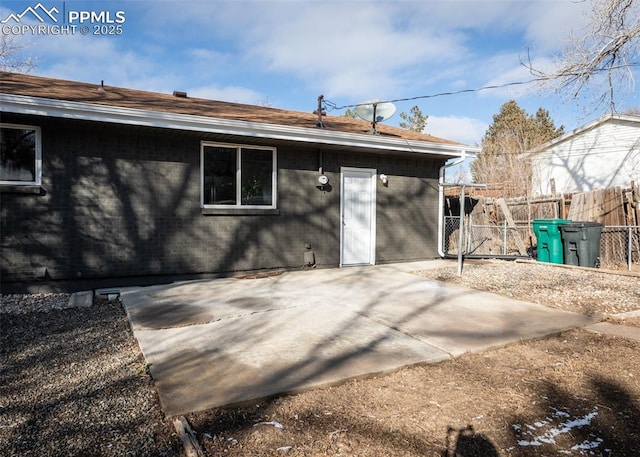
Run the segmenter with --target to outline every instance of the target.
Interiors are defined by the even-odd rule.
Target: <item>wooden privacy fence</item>
[[[615,187],[587,192],[555,196],[548,196],[531,199],[523,197],[506,199],[499,197],[489,197],[482,195],[482,190],[472,192],[465,202],[465,210],[466,224],[469,228],[464,235],[464,253],[474,255],[507,255],[526,256],[531,254],[531,248],[536,242],[531,223],[535,219],[568,219],[574,221],[600,222],[604,225],[600,256],[602,265],[611,266],[628,263],[630,259],[635,263],[640,263],[640,247],[638,243],[638,226],[640,226],[640,190],[632,183],[630,188]],[[456,188],[448,188],[445,200],[445,253],[457,254],[460,208],[459,199],[456,195]]]
[[[590,192],[578,193],[571,195],[569,200],[570,206],[567,218],[576,221],[584,221],[599,222],[606,226],[633,226],[640,225],[640,209],[638,204],[640,200],[640,191],[634,186],[628,189],[617,187],[595,190]]]

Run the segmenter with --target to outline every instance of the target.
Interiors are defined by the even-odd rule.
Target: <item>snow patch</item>
[[[594,407],[593,411],[583,416],[572,418],[571,414],[566,411],[554,409],[552,415],[541,420],[536,421],[533,425],[527,424],[515,424],[511,427],[528,439],[523,439],[517,441],[518,445],[523,447],[532,446],[541,446],[545,444],[556,444],[556,438],[562,435],[570,434],[573,429],[589,426],[594,418],[598,416],[598,408]],[[574,445],[571,450],[557,451],[562,454],[571,455],[573,450],[580,452],[595,449],[603,444],[603,439],[595,436],[593,440],[586,440],[579,444]]]

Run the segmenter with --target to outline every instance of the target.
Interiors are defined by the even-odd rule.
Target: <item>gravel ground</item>
[[[602,272],[598,270],[571,269],[534,262],[516,262],[496,260],[466,262],[461,277],[457,275],[457,263],[449,267],[425,270],[415,273],[424,277],[545,305],[551,307],[588,315],[603,319],[619,314],[640,309],[640,276],[629,276]]]
[[[24,314],[36,312],[52,312],[50,311],[65,309],[70,307],[69,301],[72,294],[60,293],[31,294],[29,295],[17,294],[12,294],[2,295],[0,303],[0,313],[17,314]]]
[[[91,308],[59,309],[68,305],[69,296],[65,294],[44,294],[29,296],[2,296],[0,312],[0,456],[180,456],[183,449],[171,423],[164,417],[143,357],[129,328],[127,319],[120,302],[95,302]]]
[[[434,366],[410,368],[394,374],[275,400],[249,409],[219,409],[190,416],[206,455],[353,455],[366,456],[425,455],[444,456],[449,444],[448,426],[462,430],[469,422],[489,437],[498,452],[488,455],[588,455],[571,451],[579,441],[534,452],[536,448],[517,448],[518,435],[510,432],[519,424],[535,424],[549,412],[580,401],[581,414],[591,414],[596,404],[603,419],[607,410],[614,413],[592,430],[615,450],[605,454],[603,445],[589,455],[640,455],[638,431],[624,426],[640,420],[638,343],[576,331],[560,336],[481,354],[475,354]],[[181,456],[183,449],[170,421],[162,413],[152,380],[119,302],[96,301],[91,308],[69,308],[69,294],[1,295],[0,299],[0,456]],[[640,308],[640,281],[635,277],[503,261],[468,262],[460,279],[455,266],[417,272],[422,276],[607,319]],[[298,435],[266,425],[255,427],[258,422],[284,421],[300,426]],[[595,382],[616,382],[614,391],[592,399]],[[552,384],[564,393],[557,401],[547,390]],[[463,457],[484,455],[468,452]]]

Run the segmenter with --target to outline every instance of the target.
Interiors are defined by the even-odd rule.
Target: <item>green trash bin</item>
[[[573,222],[560,227],[564,250],[565,264],[570,265],[587,267],[596,268],[599,257],[601,233],[603,228],[603,224],[594,222]]]
[[[533,228],[537,241],[537,261],[558,264],[563,264],[563,247],[559,227],[563,224],[571,223],[571,220],[561,219],[536,219],[532,221]]]

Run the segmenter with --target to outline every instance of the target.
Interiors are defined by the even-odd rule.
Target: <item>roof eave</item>
[[[562,135],[561,136],[548,141],[530,150],[530,153],[542,153],[561,143],[592,129],[611,121],[622,121],[640,123],[640,117],[638,116],[619,114],[608,113],[601,117]]]
[[[331,145],[390,151],[435,155],[448,158],[461,156],[463,152],[476,152],[477,147],[384,137],[370,134],[358,134],[325,130],[318,128],[306,128],[209,117],[112,106],[9,94],[0,94],[0,112],[92,121],[200,132],[213,133]]]

